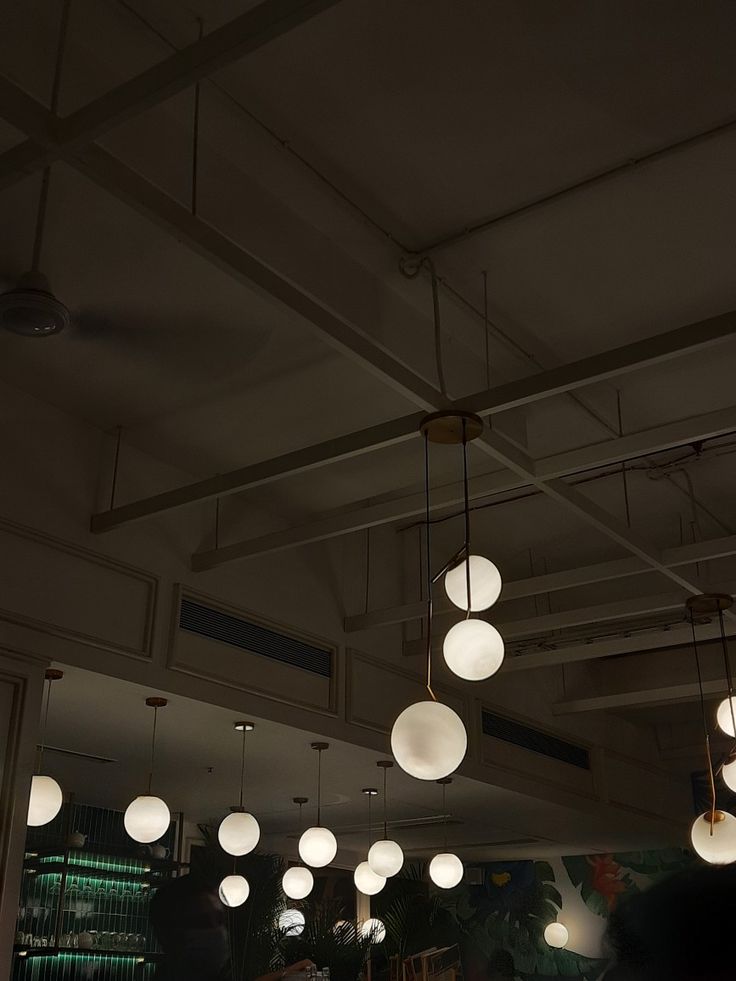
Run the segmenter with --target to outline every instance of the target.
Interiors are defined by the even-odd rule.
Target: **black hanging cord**
[[[244,797],[245,762],[246,731],[246,727],[243,725],[242,734],[241,767],[240,782],[240,790],[239,807],[243,809]]]
[[[736,719],[733,696],[733,681],[727,640],[726,638],[723,611],[719,606],[718,612],[721,644],[728,689],[729,706],[734,733],[736,733]]]
[[[384,840],[387,840],[387,768],[383,767],[383,795],[384,817]]]
[[[200,101],[201,93],[201,81],[198,80],[195,85],[194,92],[193,130],[192,153],[191,198],[191,210],[192,216],[197,217],[198,195],[198,174],[199,140]],[[201,41],[203,36],[203,19],[198,17],[199,27],[198,40]]]
[[[154,715],[152,731],[149,778],[148,781],[148,795],[151,795],[153,775],[154,775],[155,749],[158,706],[154,706]]]
[[[427,666],[426,687],[433,700],[437,701],[431,686],[432,638],[432,619],[433,615],[432,594],[431,547],[430,491],[429,448],[429,441],[428,434],[425,430],[424,436],[425,440],[425,508],[426,530],[425,536],[426,546],[426,578],[427,600],[427,621],[426,642]]]
[[[372,817],[372,793],[367,793],[368,801],[368,851],[370,851],[371,846],[372,842],[371,839]]]
[[[443,818],[443,849],[447,851],[447,819],[446,796],[447,781],[443,781],[442,786],[442,796]]]
[[[463,444],[463,475],[464,497],[464,517],[465,539],[464,547],[465,557],[467,604],[467,612],[466,619],[470,619],[472,606],[471,591],[471,579],[470,560],[471,556],[470,541],[470,519],[469,496],[468,465],[468,460],[466,430],[466,420],[463,416],[462,422]]]
[[[37,774],[41,773],[42,762],[45,746],[45,742],[49,712],[50,698],[52,680],[46,677],[45,682],[46,686],[45,701],[45,707],[43,711],[41,730],[37,760]]]
[[[690,610],[690,619],[693,647],[697,674],[701,712],[707,760],[707,764],[711,794],[710,836],[713,836],[713,827],[715,822],[716,802],[716,793],[715,778],[711,755],[710,740],[705,703],[699,652],[697,644],[693,611]]]
[[[317,827],[321,827],[321,759],[322,751],[321,747],[318,751],[318,776],[317,799]]]
[[[484,327],[485,353],[486,371],[486,386],[489,390],[491,386],[490,358],[489,343],[488,316],[488,302],[487,279],[487,272],[483,270],[484,315],[483,313]]]

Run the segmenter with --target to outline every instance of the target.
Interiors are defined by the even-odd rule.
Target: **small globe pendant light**
[[[219,897],[224,906],[231,908],[235,908],[244,904],[249,896],[250,890],[249,884],[244,876],[234,873],[223,878],[219,886]]]
[[[444,844],[442,852],[434,856],[429,865],[429,875],[434,884],[443,889],[451,889],[458,885],[463,878],[464,868],[460,859],[453,853],[447,851],[447,825],[446,788],[453,781],[448,776],[437,781],[442,787],[443,829]]]
[[[282,890],[287,897],[296,900],[301,900],[305,898],[311,893],[314,883],[313,875],[309,869],[302,865],[294,865],[287,869],[282,878]],[[299,830],[301,838],[302,826],[302,806],[309,801],[306,797],[294,797],[293,802],[299,806]]]
[[[386,877],[377,874],[371,867],[368,861],[362,861],[356,868],[354,874],[354,882],[357,889],[364,895],[370,896],[375,895],[385,887]],[[377,796],[378,792],[376,788],[364,788],[361,792],[368,797],[368,850],[370,854],[372,825],[371,818],[371,803],[372,797]]]
[[[147,793],[137,797],[129,804],[124,816],[124,825],[127,833],[133,840],[147,844],[155,841],[162,837],[169,827],[171,821],[169,809],[164,800],[151,794],[154,770],[157,720],[158,710],[168,704],[167,699],[156,696],[145,699],[145,705],[154,709],[150,764]]]
[[[63,677],[63,672],[57,669],[47,669],[45,673],[45,681],[47,686],[46,697],[46,703],[41,726],[36,769],[36,773],[32,776],[27,815],[27,825],[31,827],[38,827],[48,824],[56,817],[60,810],[63,802],[63,796],[60,786],[54,778],[47,775],[41,774],[50,702],[51,686],[54,681],[59,680]]]
[[[318,755],[317,799],[317,824],[307,830],[301,835],[298,848],[300,856],[305,865],[315,868],[321,868],[331,864],[337,852],[337,842],[333,832],[321,826],[321,760],[322,752],[329,748],[329,744],[325,742],[316,742],[311,744],[312,749],[316,751]]]
[[[547,925],[544,931],[544,938],[546,943],[551,947],[557,949],[564,949],[567,945],[569,938],[568,928],[562,923],[556,921]]]
[[[404,861],[403,851],[398,843],[388,838],[387,829],[387,771],[394,765],[392,760],[380,760],[376,765],[383,770],[383,802],[384,806],[383,827],[383,838],[375,842],[369,848],[367,860],[372,871],[377,875],[385,878],[395,876],[402,868]]]
[[[360,928],[360,934],[363,939],[367,940],[372,944],[380,944],[385,940],[386,934],[386,928],[384,923],[380,918],[372,917],[363,922]]]
[[[245,746],[246,732],[252,731],[255,727],[254,723],[249,721],[239,721],[234,724],[235,731],[242,733],[240,788],[239,805],[231,807],[231,813],[221,821],[218,831],[218,839],[223,851],[233,856],[242,856],[251,852],[257,846],[260,836],[260,827],[254,816],[244,808],[245,754]]]

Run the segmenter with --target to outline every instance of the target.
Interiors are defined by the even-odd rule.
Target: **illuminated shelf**
[[[165,955],[159,951],[142,951],[106,950],[94,948],[85,948],[27,947],[23,945],[14,945],[13,951],[21,957],[35,958],[40,957],[57,957],[61,956],[82,957],[117,957],[136,960],[142,963],[151,962],[162,959]]]

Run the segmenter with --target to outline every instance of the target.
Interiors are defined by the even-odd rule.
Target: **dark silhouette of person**
[[[608,934],[608,944],[613,955],[613,963],[604,977],[606,981],[734,981],[736,970],[732,933],[736,900],[736,865],[698,867],[678,873],[623,902],[611,917]]]
[[[190,874],[171,879],[160,887],[151,901],[150,910],[151,925],[162,949],[166,956],[159,965],[156,978],[161,981],[220,981],[229,977],[229,949],[226,913],[215,888],[201,877]]]

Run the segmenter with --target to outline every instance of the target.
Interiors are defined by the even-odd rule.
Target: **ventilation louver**
[[[586,770],[590,770],[590,756],[587,749],[486,710],[482,711],[482,724],[483,734],[509,743],[555,760]]]

